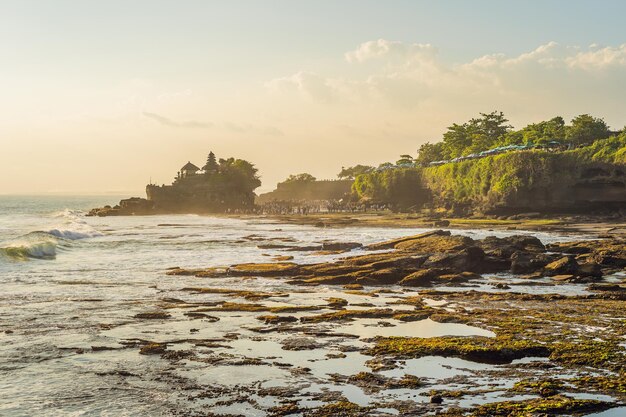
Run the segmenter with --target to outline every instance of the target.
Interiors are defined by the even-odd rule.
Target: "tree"
[[[397,166],[403,166],[412,165],[414,162],[413,158],[411,155],[405,154],[404,155],[400,155],[400,158],[396,163]]]
[[[445,159],[443,155],[443,142],[438,142],[433,144],[426,142],[420,146],[417,153],[417,157],[414,161],[420,166],[428,166],[431,162],[438,161]]]
[[[306,173],[300,173],[302,174],[291,175],[284,181],[285,183],[294,182],[312,182],[316,181],[316,178],[310,174]]]
[[[337,176],[340,179],[354,179],[359,175],[367,173],[372,172],[375,168],[371,166],[361,165],[354,165],[356,166],[346,168],[342,167],[342,169]]]
[[[490,113],[480,113],[480,117],[471,119],[467,122],[461,125],[454,123],[443,136],[443,152],[445,157],[453,158],[487,150],[496,146],[502,137],[512,130],[512,126],[508,125],[508,121],[502,112],[495,111]]]
[[[206,165],[202,169],[207,173],[213,173],[217,171],[219,167],[214,153],[211,151],[208,156]]]
[[[571,120],[571,126],[568,126],[566,130],[566,140],[575,146],[592,144],[596,139],[603,139],[610,136],[610,132],[606,124],[603,119],[594,117],[587,114],[582,114]]]

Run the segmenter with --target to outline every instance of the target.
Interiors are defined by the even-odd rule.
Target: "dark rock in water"
[[[559,259],[548,264],[544,268],[544,273],[549,276],[566,275],[576,275],[578,271],[579,266],[575,259],[569,256],[566,256]]]
[[[449,270],[430,268],[429,269],[425,269],[412,273],[408,275],[399,282],[400,285],[412,287],[424,287],[431,286],[433,281],[439,276],[449,271]]]
[[[598,264],[603,268],[622,268],[626,267],[626,239],[613,238],[609,239],[587,241],[569,242],[557,243],[548,245],[548,249],[555,252],[560,252],[568,254],[577,255],[577,259],[583,262],[593,262]]]
[[[332,298],[327,299],[329,308],[338,309],[340,309],[348,305],[348,301],[342,298],[334,297],[330,297]]]
[[[321,249],[327,251],[348,251],[353,249],[360,248],[363,246],[361,243],[355,242],[323,242]]]
[[[167,345],[163,343],[149,343],[145,345],[140,349],[139,353],[145,355],[153,355],[160,354],[158,355],[165,353],[167,348]]]
[[[456,252],[440,254],[431,256],[426,263],[423,265],[428,268],[446,268],[458,271],[469,271],[473,272],[478,271],[483,271],[482,264],[485,258],[485,254],[483,250],[476,246],[471,246]]]
[[[512,256],[516,252],[524,252],[541,253],[546,251],[545,247],[539,239],[533,236],[519,235],[500,238],[492,236],[488,236],[477,244],[484,250],[486,254],[499,257],[508,258]]]
[[[435,404],[439,404],[443,403],[443,398],[441,395],[435,394],[437,395],[432,395],[430,398],[430,403]]]
[[[167,319],[172,317],[169,313],[161,312],[147,312],[145,313],[139,313],[134,316],[135,318],[144,319],[155,319],[153,320],[162,319]]]
[[[553,281],[562,282],[572,281],[575,280],[576,277],[574,275],[570,274],[562,274],[560,275],[555,275],[551,276],[551,277]]]
[[[382,242],[368,245],[365,249],[372,250],[380,250],[397,248],[396,246],[401,243],[414,241],[431,237],[438,237],[451,236],[451,232],[447,231],[439,230],[435,230],[437,231],[428,232],[417,235],[409,236]]]
[[[597,284],[595,283],[588,286],[586,290],[593,291],[599,291],[618,292],[622,292],[626,291],[626,287],[618,284]]]
[[[590,262],[588,263],[580,264],[578,270],[578,275],[583,277],[601,278],[603,274],[601,267],[598,263]]]
[[[315,339],[309,338],[301,338],[296,337],[287,339],[282,342],[282,349],[285,350],[295,351],[306,350],[311,350],[316,349],[322,347],[322,344],[318,343]]]
[[[266,315],[261,316],[257,317],[257,319],[262,321],[266,324],[292,323],[300,320],[297,317],[291,316]]]
[[[555,260],[559,255],[552,255],[544,253],[536,253],[532,252],[516,251],[511,256],[511,273],[516,274],[526,274],[542,270],[547,265]]]

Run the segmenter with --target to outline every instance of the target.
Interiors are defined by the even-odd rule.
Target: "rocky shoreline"
[[[266,409],[268,415],[342,416],[389,415],[380,410],[393,409],[402,415],[487,416],[582,415],[625,405],[626,397],[626,326],[626,240],[620,237],[546,244],[529,234],[475,239],[440,230],[367,245],[356,242],[325,242],[319,246],[300,246],[295,242],[258,243],[259,249],[283,252],[286,260],[294,252],[350,254],[331,262],[300,264],[293,262],[249,263],[193,269],[177,267],[166,271],[171,279],[196,277],[198,284],[180,290],[196,296],[222,295],[224,300],[212,303],[191,303],[174,298],[160,305],[167,315],[180,311],[199,320],[199,329],[222,317],[253,314],[261,325],[250,329],[259,336],[254,339],[262,343],[271,335],[283,335],[283,351],[327,351],[331,358],[346,358],[352,351],[367,356],[366,370],[352,374],[331,374],[331,383],[356,386],[372,397],[387,392],[419,392],[414,400],[380,400],[369,406],[360,405],[333,391],[312,397],[300,389],[283,387],[268,391],[247,387],[248,394],[272,396],[279,403]],[[406,373],[394,374],[412,361],[441,357],[486,364],[490,367],[435,382]],[[383,329],[427,322],[443,325],[463,325],[492,332],[492,336],[483,335],[418,337],[414,336],[385,336]],[[294,291],[280,293],[219,287],[224,280],[252,280],[273,279],[292,284]],[[156,354],[176,365],[183,358],[193,361],[197,353],[172,349],[178,342],[162,343],[146,341],[134,343],[145,354]],[[289,303],[296,294],[314,294],[317,287],[332,288],[339,294],[325,299],[325,303]],[[303,380],[313,379],[311,370],[251,357],[242,363],[285,368]],[[372,338],[342,330],[344,326],[375,326]],[[497,401],[467,402],[476,395],[488,397],[496,392],[500,393]],[[211,340],[207,346],[228,345],[229,340]],[[301,405],[306,398],[320,403],[313,408]],[[252,242],[263,239],[252,234],[244,239]],[[559,288],[570,288],[571,293],[559,293]],[[227,395],[221,391],[210,395]]]

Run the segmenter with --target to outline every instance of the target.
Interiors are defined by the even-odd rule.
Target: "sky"
[[[334,178],[343,166],[395,161],[400,154],[415,154],[421,143],[438,141],[448,125],[466,121],[481,112],[502,111],[516,127],[562,115],[567,121],[585,112],[602,118],[615,130],[626,126],[626,45],[626,2],[614,0],[441,1],[297,0],[238,1],[92,0],[0,0],[0,194],[81,193],[143,196],[146,183],[169,183],[188,160],[202,167],[210,150],[224,158],[232,156],[249,160],[257,166],[263,183],[258,192],[268,191],[290,174],[308,172],[319,178]]]

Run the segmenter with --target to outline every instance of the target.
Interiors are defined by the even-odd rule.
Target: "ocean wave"
[[[54,213],[52,217],[58,219],[63,219],[63,222],[48,230],[38,231],[32,232],[9,241],[0,243],[0,255],[13,259],[19,260],[38,259],[55,259],[59,250],[66,250],[70,248],[72,241],[103,236],[103,234],[88,224],[84,218],[84,212],[75,210],[66,209],[60,212]]]
[[[18,260],[39,259],[55,259],[60,242],[58,238],[46,232],[33,232],[15,239],[9,242],[4,243],[0,249],[0,253],[7,257]]]
[[[103,236],[103,234],[88,224],[84,218],[85,213],[80,210],[65,209],[65,210],[55,213],[53,217],[66,219],[64,223],[53,229],[46,232],[56,237],[71,240],[76,240]]]

